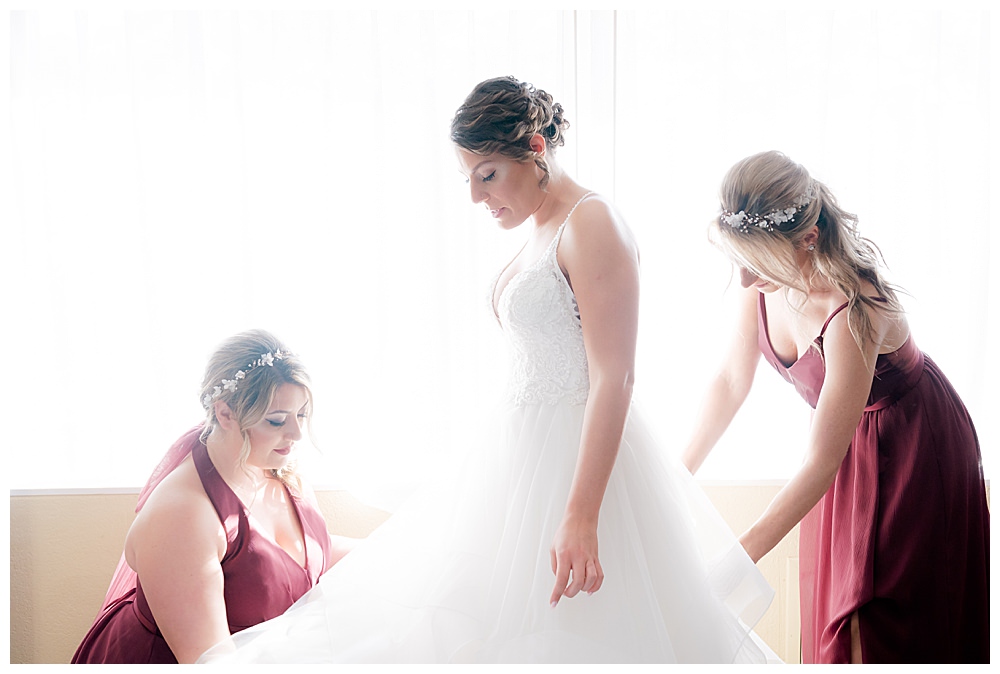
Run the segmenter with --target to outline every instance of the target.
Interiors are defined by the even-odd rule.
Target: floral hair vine
[[[755,214],[747,214],[741,210],[737,214],[723,209],[721,219],[725,223],[731,227],[745,233],[749,231],[750,227],[758,227],[767,231],[774,231],[775,227],[787,222],[793,222],[795,214],[801,209],[805,208],[816,196],[815,184],[811,182],[806,191],[794,200],[791,206],[783,209],[778,209],[763,215]]]
[[[257,367],[266,366],[273,366],[276,359],[280,360],[291,354],[277,350],[272,353],[261,354],[261,357],[256,360],[249,363],[245,370],[241,370],[237,371],[232,379],[222,379],[220,385],[214,386],[213,392],[205,395],[202,400],[204,407],[207,409],[215,399],[219,397],[226,391],[236,391],[239,380],[244,379],[249,371]]]

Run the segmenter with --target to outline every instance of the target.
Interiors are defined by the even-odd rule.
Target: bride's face
[[[467,178],[473,203],[483,203],[500,226],[505,229],[511,229],[521,224],[536,211],[543,201],[544,193],[538,185],[544,174],[533,162],[519,162],[499,154],[481,156],[458,147],[459,170]]]

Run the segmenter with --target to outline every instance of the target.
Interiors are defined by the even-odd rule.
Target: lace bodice
[[[511,370],[508,386],[508,397],[513,404],[522,405],[537,403],[548,404],[563,402],[582,404],[586,402],[589,390],[588,366],[578,306],[573,291],[558,264],[556,252],[565,226],[576,207],[574,206],[544,253],[535,263],[512,277],[502,292],[498,304],[498,316],[504,333],[510,346]]]

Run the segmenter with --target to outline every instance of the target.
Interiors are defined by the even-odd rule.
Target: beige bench
[[[134,515],[136,493],[94,492],[62,493],[12,493],[10,499],[11,528],[10,533],[10,663],[67,663],[96,615],[121,552],[123,541]],[[798,662],[797,529],[760,562],[760,567],[777,594],[756,632],[785,662]],[[735,532],[742,531],[765,507],[781,485],[777,483],[750,484],[707,484],[703,487]],[[331,532],[363,538],[388,517],[388,513],[366,506],[344,491],[319,491],[318,497]]]

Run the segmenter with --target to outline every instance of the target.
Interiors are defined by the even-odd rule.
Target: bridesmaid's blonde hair
[[[218,425],[214,402],[225,402],[232,411],[239,426],[243,441],[239,462],[244,469],[251,450],[248,429],[264,418],[279,387],[285,384],[293,384],[304,389],[307,399],[307,411],[311,413],[313,399],[308,376],[299,358],[289,351],[275,336],[264,330],[251,330],[236,335],[224,341],[210,357],[203,380],[200,397],[206,412],[205,426],[201,436],[203,443]],[[297,489],[300,485],[293,460],[280,469],[272,471],[272,475]]]
[[[757,272],[787,288],[793,288],[804,293],[820,279],[836,287],[848,298],[848,325],[859,346],[874,339],[868,309],[902,312],[895,286],[887,282],[880,271],[881,254],[873,243],[859,235],[856,216],[840,208],[827,186],[811,177],[806,169],[778,151],[767,151],[745,158],[733,166],[725,176],[720,191],[722,213],[710,224],[710,239],[737,264]],[[812,255],[812,274],[804,279],[796,262],[795,253],[814,224],[819,232]],[[865,280],[874,287],[876,296],[886,300],[879,303],[863,293]]]

